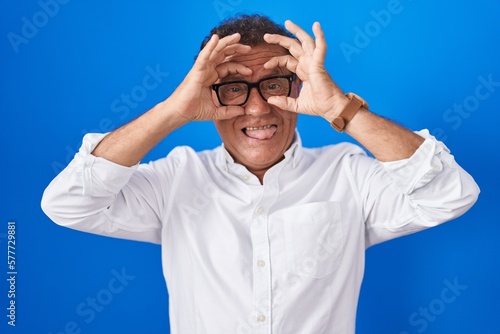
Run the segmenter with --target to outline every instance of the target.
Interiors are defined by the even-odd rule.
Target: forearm
[[[73,227],[88,219],[97,220],[99,215],[115,201],[117,195],[138,167],[125,167],[95,156],[90,153],[103,138],[104,134],[87,134],[83,139],[82,145],[78,152],[68,166],[55,177],[45,190],[42,199],[42,209],[55,222],[64,226]]]
[[[157,204],[162,192],[161,184],[158,180],[155,172],[149,164],[130,167],[126,167],[95,156],[90,153],[103,138],[104,134],[87,134],[84,138],[81,148],[70,163],[49,185],[45,190],[42,199],[41,206],[46,215],[59,225],[78,230],[97,234],[129,239],[153,242],[159,242],[160,218],[160,209]]]
[[[407,129],[387,119],[377,115],[363,108],[361,108],[347,125],[345,131],[367,149],[378,160],[383,162],[399,160],[409,158],[418,148],[424,141],[422,137]]]
[[[136,119],[112,132],[105,137],[92,152],[94,156],[103,158],[123,166],[132,166],[138,163],[152,148],[173,131],[186,123],[187,119],[183,118],[176,113],[172,101],[167,99]]]

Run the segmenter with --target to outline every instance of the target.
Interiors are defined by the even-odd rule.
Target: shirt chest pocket
[[[322,278],[332,273],[337,270],[342,260],[343,248],[343,232],[341,218],[340,204],[337,202],[318,202],[301,205],[284,210],[283,215],[284,232],[287,262],[289,272],[303,277],[316,278]]]

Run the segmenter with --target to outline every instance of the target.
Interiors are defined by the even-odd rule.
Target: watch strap
[[[331,126],[339,132],[344,132],[345,127],[348,123],[354,116],[358,112],[361,107],[367,108],[368,104],[364,100],[360,98],[356,95],[352,93],[345,94],[349,98],[349,102],[339,114],[331,123]]]

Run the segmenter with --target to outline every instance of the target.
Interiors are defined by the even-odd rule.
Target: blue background
[[[96,236],[58,227],[43,214],[39,204],[43,190],[78,149],[84,133],[108,131],[136,117],[169,95],[189,70],[202,38],[223,18],[239,12],[263,13],[280,22],[290,18],[308,30],[316,19],[322,23],[329,46],[326,65],[334,79],[346,91],[355,91],[369,101],[373,110],[413,129],[428,128],[450,148],[461,165],[475,177],[482,190],[478,203],[463,216],[439,227],[373,247],[367,251],[367,266],[358,310],[357,333],[500,333],[500,255],[498,205],[498,134],[500,85],[485,87],[481,80],[500,82],[500,2],[491,0],[459,1],[402,0],[394,7],[395,2],[384,0],[334,1],[261,1],[239,0],[201,1],[64,1],[56,7],[43,5],[54,1],[1,1],[0,7],[0,49],[1,53],[0,104],[1,113],[0,132],[2,168],[0,187],[0,255],[0,279],[0,329],[2,333],[160,333],[168,333],[168,297],[161,271],[159,246]],[[145,161],[163,156],[177,144],[190,145],[199,150],[220,145],[218,136],[211,122],[196,122],[177,130],[150,153]],[[7,326],[7,260],[7,223],[16,221],[17,309],[16,328]],[[305,146],[317,146],[348,140],[349,136],[336,134],[323,119],[300,116],[299,128]],[[76,312],[79,306],[88,311],[87,301],[98,296],[107,303],[93,317]],[[126,273],[129,279],[119,292],[111,293],[108,286],[114,276],[113,271]],[[141,88],[149,70],[158,68],[162,73],[154,90]],[[446,282],[459,284],[461,288],[452,302],[443,302],[442,291],[448,287]],[[464,104],[470,109],[460,114],[453,112],[453,104]],[[349,55],[340,47],[348,44],[357,51]],[[124,93],[135,99],[128,105],[121,100]],[[419,314],[425,307],[431,311],[427,317]],[[390,17],[381,15],[389,9],[393,11]]]

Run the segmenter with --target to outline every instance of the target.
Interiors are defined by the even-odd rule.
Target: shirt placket
[[[272,293],[271,288],[272,284],[271,269],[270,244],[268,224],[269,222],[269,210],[276,200],[278,190],[276,178],[266,178],[266,181],[261,199],[257,203],[255,207],[252,220],[253,268],[254,292],[253,296],[254,314],[255,324],[253,334],[272,334],[272,311],[271,307],[272,303]]]

